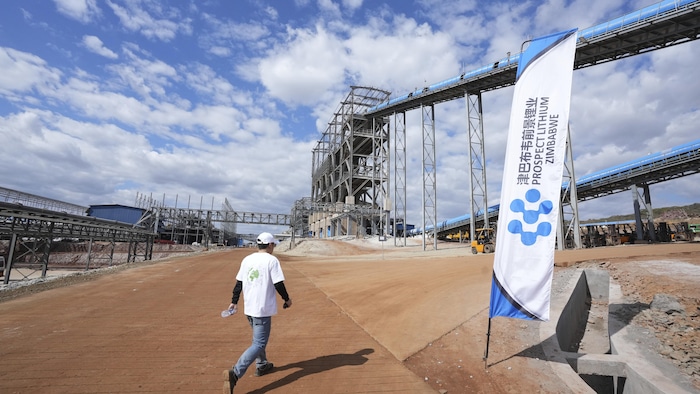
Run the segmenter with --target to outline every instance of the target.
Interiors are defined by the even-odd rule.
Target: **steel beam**
[[[483,215],[484,227],[489,228],[486,169],[485,149],[481,92],[474,94],[464,93],[468,123],[469,163],[470,185],[470,240],[476,239],[476,220],[479,215]]]
[[[427,250],[426,231],[428,227],[432,228],[432,236],[433,250],[437,250],[437,228],[436,163],[435,122],[433,105],[421,106],[421,124],[423,133],[422,146],[422,169],[423,177],[422,194],[423,200],[422,204],[423,208],[422,227],[423,225],[422,238],[423,250]]]
[[[405,112],[399,112],[394,114],[394,191],[393,226],[394,246],[406,246],[407,220],[407,212],[406,201],[407,197],[406,182],[406,135]],[[398,236],[397,226],[400,222],[402,226],[401,237]]]
[[[568,248],[567,244],[570,240],[572,248],[580,249],[582,246],[581,242],[580,227],[578,208],[578,199],[574,166],[570,126],[567,127],[566,148],[563,176],[564,182],[568,184],[567,188],[561,192],[560,207],[560,219],[558,225],[557,243],[559,251]]]

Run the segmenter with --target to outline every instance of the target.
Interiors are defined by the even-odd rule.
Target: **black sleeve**
[[[286,288],[283,281],[281,281],[274,284],[275,288],[279,294],[285,302],[289,300],[289,296],[286,290]]]
[[[242,281],[237,281],[235,286],[234,286],[232,298],[232,302],[233,304],[237,304],[242,290]]]

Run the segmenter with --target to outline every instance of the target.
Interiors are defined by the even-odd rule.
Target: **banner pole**
[[[489,350],[490,335],[491,325],[491,319],[489,316],[488,322],[487,335],[486,333],[487,339],[485,353],[483,358],[484,362],[484,367],[486,370],[488,365],[487,362]]]

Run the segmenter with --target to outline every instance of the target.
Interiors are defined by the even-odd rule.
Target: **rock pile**
[[[700,307],[695,303],[695,309],[691,311],[686,311],[681,302],[674,296],[665,294],[656,294],[647,309],[641,310],[632,321],[641,326],[646,327],[653,331],[660,342],[657,351],[664,356],[668,358],[683,372],[695,379],[700,379]]]

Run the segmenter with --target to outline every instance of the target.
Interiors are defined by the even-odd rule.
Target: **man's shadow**
[[[252,393],[264,393],[287,385],[301,378],[309,375],[327,371],[336,368],[346,366],[357,366],[366,363],[369,359],[364,356],[373,353],[373,349],[367,348],[358,351],[352,354],[338,354],[322,356],[307,360],[281,366],[275,366],[272,373],[293,369],[299,369],[283,378],[251,392]]]

